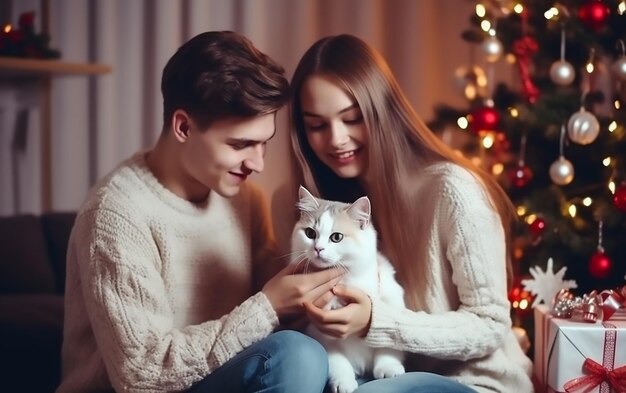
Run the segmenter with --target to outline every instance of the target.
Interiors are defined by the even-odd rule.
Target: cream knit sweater
[[[511,329],[510,310],[506,288],[504,233],[499,218],[491,207],[489,200],[479,182],[465,169],[449,163],[438,163],[421,170],[414,185],[415,207],[419,213],[419,221],[410,224],[417,226],[415,241],[415,263],[421,265],[424,284],[416,288],[405,288],[406,292],[414,291],[422,303],[418,312],[396,308],[374,301],[371,324],[366,340],[372,347],[391,347],[409,352],[407,371],[422,370],[449,376],[481,392],[528,393],[533,391],[530,375],[531,363],[521,349]]]
[[[251,186],[244,186],[236,197],[225,199],[212,192],[204,205],[198,206],[178,197],[163,187],[146,167],[143,153],[138,153],[122,164],[93,188],[79,213],[72,232],[68,250],[63,350],[63,377],[58,392],[86,392],[107,391],[160,392],[184,390],[200,380],[248,346],[270,334],[278,324],[277,316],[266,297],[258,291],[266,278],[275,272],[278,264],[274,252],[274,242],[265,204],[260,193]]]

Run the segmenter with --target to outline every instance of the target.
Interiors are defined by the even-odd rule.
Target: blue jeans
[[[241,393],[261,392],[266,393],[322,393],[328,377],[328,360],[326,351],[317,341],[301,333],[294,331],[286,330],[274,333],[244,350],[189,389],[188,393],[212,393],[216,392]]]
[[[358,378],[359,386],[354,393],[476,393],[473,389],[447,377],[436,374],[424,372],[410,372],[396,377],[376,380],[367,380]]]

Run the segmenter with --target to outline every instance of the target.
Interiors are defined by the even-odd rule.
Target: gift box
[[[554,317],[547,305],[539,305],[534,309],[535,337],[534,372],[541,392],[555,393],[575,392],[626,393],[626,313],[618,312],[605,321],[599,320],[592,323],[574,319],[563,319]]]

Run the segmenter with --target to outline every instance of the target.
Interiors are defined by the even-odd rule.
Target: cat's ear
[[[359,223],[360,229],[364,229],[368,224],[370,220],[371,212],[371,203],[368,197],[365,196],[358,199],[348,207],[347,212],[350,217]]]
[[[313,211],[318,208],[319,208],[319,204],[317,200],[305,187],[301,185],[298,192],[299,196],[299,200],[297,206],[300,211]]]

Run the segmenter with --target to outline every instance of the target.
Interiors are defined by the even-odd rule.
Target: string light
[[[605,167],[608,167],[611,163],[611,157],[607,157],[603,159],[602,162]]]
[[[584,206],[589,207],[592,203],[593,202],[592,198],[588,197],[587,197],[585,198],[584,198],[582,202]]]
[[[4,29],[3,29],[5,33],[9,33],[12,29],[12,28],[11,24],[8,24],[4,26]]]
[[[613,132],[617,129],[617,125],[616,121],[612,121],[609,125],[608,128],[609,132]]]
[[[544,13],[544,17],[548,20],[552,19],[554,17],[558,16],[559,12],[557,8],[556,7],[552,7]]]
[[[614,105],[615,109],[619,110],[621,108],[621,104],[619,100],[615,100],[614,103]]]
[[[589,60],[585,68],[586,70],[589,74],[593,73],[594,69],[594,63],[593,65],[595,53],[595,48],[591,48],[590,51],[590,55]]]
[[[484,5],[482,4],[477,4],[475,8],[476,15],[481,18],[485,17],[486,13],[486,9]]]
[[[570,204],[568,208],[568,211],[569,215],[573,218],[575,218],[577,213],[577,209],[575,204]]]
[[[526,223],[530,225],[531,224],[537,219],[537,216],[534,214],[529,214],[525,219]]]
[[[626,12],[626,1],[622,1],[618,6],[618,12],[621,16],[622,15]]]
[[[484,136],[482,140],[482,144],[484,148],[489,149],[493,146],[494,142],[494,138],[493,135],[489,134],[488,134]]]
[[[516,14],[521,14],[524,10],[524,8],[522,4],[518,3],[513,7],[514,12],[518,13]]]
[[[516,209],[517,215],[520,216],[520,217],[525,215],[527,211],[526,207],[522,205],[518,205]]]
[[[459,127],[460,128],[464,130],[467,129],[467,128],[469,124],[467,117],[459,117],[457,120],[457,124]]]
[[[491,27],[491,22],[490,22],[486,20],[482,20],[480,26],[481,24],[481,29],[486,32],[488,32],[493,29]]]
[[[509,110],[509,114],[512,116],[510,117],[517,118],[519,115],[519,111],[514,107],[510,107]]]
[[[616,186],[614,181],[612,180],[611,180],[608,185],[608,187],[612,194],[616,193],[615,192]]]

